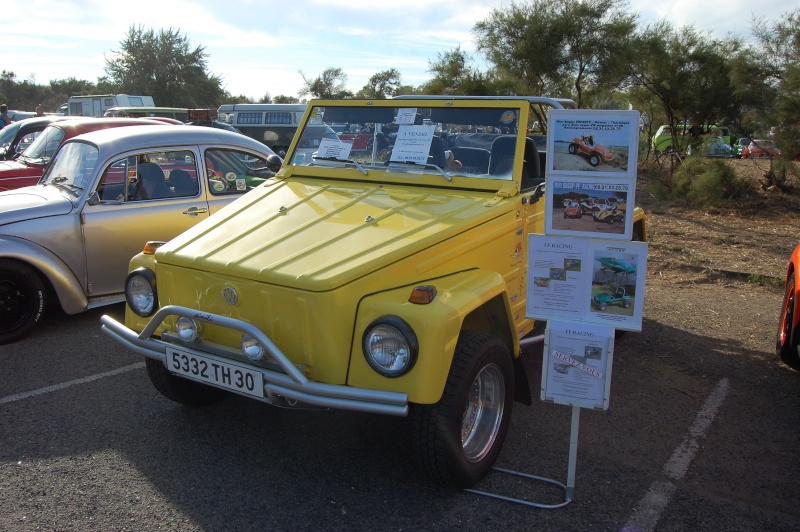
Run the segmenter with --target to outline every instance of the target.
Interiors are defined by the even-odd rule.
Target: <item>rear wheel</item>
[[[44,283],[38,273],[28,266],[19,262],[8,260],[0,260],[0,344],[6,344],[17,340],[28,334],[43,318],[47,303],[47,295]]]
[[[798,354],[798,346],[800,343],[800,335],[794,329],[793,325],[795,310],[795,277],[793,272],[787,284],[780,315],[778,335],[777,336],[776,349],[782,360],[787,364],[793,367],[800,367],[800,354]]]
[[[488,472],[501,450],[509,424],[512,408],[514,380],[512,358],[505,344],[497,337],[479,332],[467,331],[460,334],[451,368],[440,402],[432,405],[412,405],[413,447],[415,457],[433,480],[446,486],[462,488],[474,485]]]
[[[578,150],[578,145],[575,143],[570,143],[568,147],[568,152],[571,154],[576,154]]]
[[[148,376],[154,386],[162,395],[176,402],[190,406],[207,406],[222,399],[227,393],[223,390],[195,382],[172,374],[167,370],[162,362],[151,358],[145,358],[146,368]]]

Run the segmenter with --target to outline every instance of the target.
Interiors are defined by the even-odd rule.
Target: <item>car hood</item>
[[[68,214],[73,208],[73,204],[59,192],[56,188],[36,185],[4,192],[0,192],[0,225],[38,218]]]
[[[0,161],[0,179],[4,178],[13,177],[18,177],[22,175],[22,171],[27,168],[25,165],[15,160],[11,160],[5,161]]]
[[[512,212],[512,202],[493,201],[494,193],[487,192],[395,186],[372,183],[349,183],[305,179],[267,182],[160,248],[156,255],[159,265],[168,264],[267,283],[313,291],[331,290],[427,248],[489,220]]]

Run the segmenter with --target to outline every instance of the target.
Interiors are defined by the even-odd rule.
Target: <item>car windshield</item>
[[[507,180],[511,180],[518,132],[525,132],[527,125],[519,125],[518,109],[500,104],[496,107],[411,107],[411,102],[397,101],[395,106],[368,106],[362,105],[327,107],[313,107],[309,112],[309,118],[299,137],[293,153],[286,158],[289,164],[299,166],[353,166],[365,175],[370,171],[441,174],[449,179],[451,175]]]
[[[40,181],[41,185],[57,187],[74,197],[80,196],[90,183],[98,156],[98,150],[94,145],[82,142],[67,142],[58,152]]]
[[[0,150],[8,147],[14,139],[17,133],[21,126],[21,123],[17,122],[18,123],[13,123],[6,126],[0,131]]]
[[[61,128],[55,125],[50,125],[39,134],[32,144],[25,149],[21,155],[26,162],[47,165],[55,154],[65,134]]]

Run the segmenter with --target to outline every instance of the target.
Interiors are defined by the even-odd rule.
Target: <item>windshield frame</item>
[[[95,144],[79,140],[65,142],[56,153],[51,162],[40,179],[39,186],[53,186],[66,193],[73,198],[80,198],[86,191],[91,189],[99,162],[100,150]]]
[[[50,124],[41,131],[30,145],[25,150],[21,152],[21,156],[26,162],[45,165],[49,164],[63,142],[66,135],[66,133],[62,128],[55,124]]]
[[[540,120],[549,108],[574,107],[573,103],[556,99],[528,97],[484,98],[427,97],[423,98],[411,97],[388,100],[313,100],[309,103],[297,133],[288,151],[284,166],[288,170],[283,174],[313,176],[383,182],[412,183],[439,186],[448,186],[496,191],[512,183],[520,186],[526,138],[537,137],[537,148],[541,151],[546,143],[546,132],[542,129],[534,131],[528,128],[542,128],[547,123]],[[494,136],[510,136],[517,142],[507,140],[516,159],[508,173],[501,177],[487,173],[448,167],[441,158],[437,164],[410,164],[403,160],[391,162],[376,160],[375,147],[378,133],[384,132],[390,123],[385,117],[376,122],[366,122],[370,114],[392,113],[392,126],[398,131],[401,124],[397,123],[398,109],[420,109],[423,122],[412,125],[433,127],[434,136],[447,136],[448,140],[453,140],[454,124],[465,125],[471,109],[485,121],[487,116],[497,116],[496,125],[502,125],[499,119],[505,112],[509,131],[496,132]],[[322,158],[315,151],[319,142],[309,148],[307,128],[324,124],[339,132],[340,138],[352,141],[351,151],[345,149],[341,154],[326,152]],[[351,123],[341,123],[340,117],[347,116],[348,109],[353,110],[353,116],[359,115],[364,124],[373,124],[369,130],[361,134]],[[367,160],[352,154],[358,148],[363,149],[371,139],[373,150]],[[484,159],[491,143],[487,137],[482,148]],[[508,122],[509,112],[513,112],[513,120]],[[539,112],[534,111],[533,106],[540,106]],[[452,151],[449,142],[445,151]],[[356,138],[359,134],[370,139]]]

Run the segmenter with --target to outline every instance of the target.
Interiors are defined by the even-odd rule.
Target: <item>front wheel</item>
[[[596,154],[591,154],[589,158],[589,163],[592,167],[596,167],[600,164],[601,160],[599,156]]]
[[[512,359],[507,347],[497,336],[466,330],[459,337],[451,369],[440,401],[432,405],[412,405],[411,411],[413,448],[415,457],[432,480],[449,487],[462,488],[473,486],[488,472],[501,450],[511,417],[514,381]]]
[[[795,310],[795,277],[793,272],[791,277],[787,283],[779,320],[779,327],[776,345],[776,350],[783,362],[793,367],[800,367],[800,355],[797,350],[800,345],[800,336],[793,326]]]
[[[212,404],[223,398],[228,393],[223,390],[196,382],[171,374],[166,368],[162,362],[151,358],[145,358],[147,374],[155,388],[163,395],[169,399],[185,405],[198,407]]]
[[[45,285],[38,273],[28,266],[19,262],[8,260],[0,260],[0,345],[13,342],[27,335],[43,319],[47,303],[47,295]]]
[[[568,147],[568,153],[573,155],[577,153],[579,148],[578,149],[578,145],[575,143],[571,143]]]

